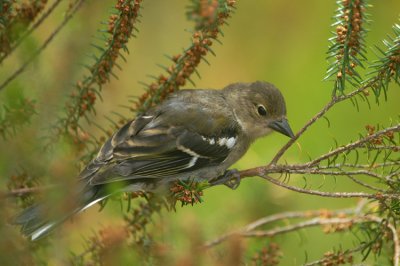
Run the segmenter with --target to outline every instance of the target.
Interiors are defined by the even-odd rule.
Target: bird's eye
[[[258,105],[257,107],[257,111],[259,115],[263,116],[267,115],[267,113],[266,108],[262,105]]]

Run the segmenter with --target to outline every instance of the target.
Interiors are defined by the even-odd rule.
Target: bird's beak
[[[294,135],[287,120],[288,119],[283,119],[279,120],[276,120],[271,122],[268,126],[269,127],[274,130],[291,138],[295,137],[294,136]]]

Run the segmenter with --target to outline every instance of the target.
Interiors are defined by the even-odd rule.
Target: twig
[[[395,126],[387,128],[386,128],[373,134],[367,136],[359,140],[346,145],[338,148],[327,153],[314,160],[310,161],[307,166],[314,166],[318,164],[320,162],[327,159],[328,158],[336,155],[342,153],[342,152],[351,150],[360,146],[378,137],[386,134],[389,132],[399,132],[400,130],[400,124]]]
[[[259,176],[264,178],[275,184],[297,192],[328,197],[343,197],[341,198],[357,197],[376,198],[377,195],[359,192],[348,192],[334,193],[298,188],[279,181],[267,175],[273,173],[290,173],[311,174],[344,175],[353,175],[362,174],[381,179],[385,177],[382,176],[370,171],[361,170],[353,171],[324,171],[313,167],[317,166],[318,168],[320,162],[346,151],[352,150],[365,144],[389,132],[400,132],[400,124],[381,130],[373,134],[366,136],[359,140],[333,150],[303,165],[276,165],[273,160],[267,167],[258,167],[241,171],[239,176],[242,178],[254,176]],[[380,194],[388,198],[399,198],[400,195],[396,194]],[[300,130],[296,137],[300,136],[303,130]],[[339,98],[345,98],[351,94]],[[352,95],[356,95],[353,91]],[[308,127],[306,125],[303,129]],[[313,119],[318,116],[317,114]],[[285,152],[282,148],[281,151]]]
[[[314,211],[312,212],[285,212],[276,214],[262,218],[248,225],[242,229],[236,230],[232,232],[223,235],[210,241],[208,241],[202,246],[205,248],[210,248],[217,245],[234,236],[242,234],[243,232],[247,232],[251,231],[260,226],[265,224],[275,222],[280,220],[296,218],[312,217],[313,216],[318,215],[321,213],[315,214],[318,213]]]
[[[372,79],[367,83],[356,90],[346,95],[339,96],[335,96],[323,107],[321,111],[320,111],[313,117],[296,133],[294,138],[290,139],[277,153],[272,160],[271,159],[270,165],[275,165],[278,161],[283,155],[295,142],[309,127],[322,117],[323,117],[325,113],[336,104],[347,99],[351,98],[356,95],[363,91],[372,85],[378,78],[377,77]]]
[[[292,225],[284,226],[269,230],[261,231],[256,231],[246,232],[238,235],[245,237],[273,237],[277,235],[291,232],[306,228],[320,225],[339,224],[346,224],[363,223],[372,222],[383,225],[390,230],[393,238],[393,266],[399,266],[400,254],[400,248],[398,236],[395,228],[391,223],[386,223],[384,219],[376,216],[365,215],[367,216],[348,218],[328,218],[330,219],[322,218],[314,218],[307,221],[302,222]]]
[[[381,189],[379,188],[368,184],[350,175],[347,175],[349,179],[350,179],[354,182],[360,185],[370,189],[373,190],[378,191],[383,193],[387,192],[383,189]]]
[[[361,251],[365,249],[371,243],[365,243],[355,248],[347,250],[342,253],[343,255],[347,255]],[[322,263],[330,261],[326,258],[323,258],[321,259],[304,264],[304,266],[325,265]]]
[[[369,218],[370,220],[375,222],[386,226],[386,228],[390,230],[392,235],[393,245],[393,265],[395,266],[399,266],[400,262],[400,242],[398,234],[395,226],[387,221],[386,219],[375,216],[369,216]]]
[[[67,23],[79,9],[85,0],[77,0],[74,6],[61,23],[52,33],[46,40],[39,49],[35,51],[31,57],[18,69],[10,76],[0,85],[0,91],[3,89],[20,74],[24,71],[25,71],[26,67],[43,51],[54,38]]]
[[[18,189],[16,189],[6,192],[0,192],[0,198],[15,197],[19,197],[24,195],[29,194],[39,193],[55,187],[55,185],[48,185],[46,186],[34,187],[30,187]]]
[[[391,224],[388,224],[388,227],[391,231],[393,239],[394,245],[394,251],[393,258],[394,266],[399,266],[400,260],[400,245],[399,236],[398,236],[396,228]]]
[[[366,222],[366,220],[359,217],[353,218],[314,218],[306,221],[291,225],[279,227],[273,229],[267,230],[262,230],[247,232],[240,234],[240,236],[247,237],[273,237],[282,234],[291,232],[310,227],[322,225],[338,224],[342,224]]]
[[[392,161],[394,162],[390,162],[376,163],[372,165],[370,164],[345,164],[347,163],[330,165],[322,166],[318,166],[318,169],[336,169],[344,167],[357,168],[365,168],[372,169],[381,168],[389,166],[396,166],[400,165],[400,161]]]
[[[277,173],[300,174],[322,175],[326,175],[343,176],[348,175],[352,176],[359,175],[366,175],[374,178],[381,179],[384,177],[372,171],[365,170],[361,170],[349,171],[338,169],[336,171],[322,170],[319,168],[308,168],[307,164],[302,165],[277,165],[277,167],[267,168],[265,172],[266,174]],[[247,177],[244,174],[243,178]]]
[[[289,185],[274,178],[267,175],[258,175],[261,177],[269,181],[274,184],[293,191],[301,193],[306,194],[325,197],[338,198],[369,198],[369,199],[373,198],[377,199],[378,198],[391,198],[400,199],[400,194],[395,193],[397,194],[380,193],[370,194],[372,193],[356,192],[326,192],[315,190],[305,189]]]
[[[276,214],[261,218],[249,224],[241,229],[225,234],[213,240],[207,242],[202,246],[205,248],[210,248],[221,243],[229,238],[239,234],[239,235],[248,232],[250,232],[259,227],[270,223],[275,222],[282,220],[298,218],[307,218],[320,216],[324,214],[334,215],[343,214],[351,214],[358,215],[367,202],[367,200],[361,200],[355,208],[335,210],[335,211],[318,210],[306,211],[284,212]]]

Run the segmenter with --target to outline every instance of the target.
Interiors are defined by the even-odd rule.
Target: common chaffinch
[[[233,187],[231,180],[235,178],[235,170],[226,170],[244,155],[253,141],[270,133],[274,130],[293,138],[293,133],[287,121],[284,97],[278,89],[270,83],[257,81],[253,83],[233,83],[220,90],[203,89],[189,90],[181,90],[173,94],[163,102],[145,112],[126,124],[104,143],[97,155],[80,174],[72,208],[62,218],[52,219],[46,217],[46,206],[40,203],[27,209],[16,218],[15,222],[22,225],[21,231],[33,240],[38,239],[47,234],[69,217],[118,192],[125,191],[155,191],[179,180],[206,180],[212,183],[222,182]],[[107,184],[112,184],[118,189],[110,190]]]

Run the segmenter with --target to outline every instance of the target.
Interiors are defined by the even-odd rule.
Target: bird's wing
[[[205,166],[210,166],[217,165],[226,159],[237,140],[237,135],[234,129],[225,130],[218,135],[218,138],[211,135],[205,135],[188,129],[181,125],[173,125],[166,123],[164,117],[159,117],[155,116],[140,116],[137,119],[121,128],[113,137],[106,142],[96,158],[81,174],[81,178],[87,178],[92,185],[102,184],[107,183],[132,179],[139,179],[168,177],[187,172],[188,173]]]

